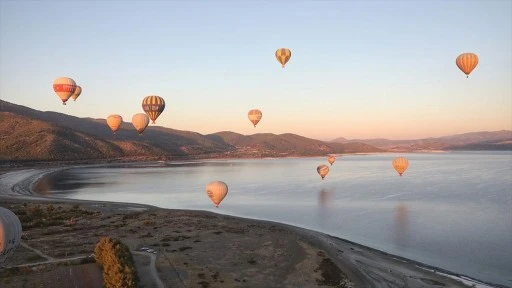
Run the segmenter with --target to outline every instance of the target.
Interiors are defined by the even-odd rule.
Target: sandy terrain
[[[0,205],[13,211],[22,219],[24,230],[23,243],[0,270],[0,287],[75,287],[73,283],[87,283],[86,287],[101,287],[101,273],[96,264],[86,264],[93,259],[85,257],[94,252],[95,245],[101,236],[111,236],[121,239],[133,252],[145,247],[154,249],[156,254],[145,252],[133,253],[141,281],[141,287],[190,287],[473,287],[492,287],[483,284],[456,277],[448,272],[433,268],[317,232],[278,223],[233,217],[202,211],[160,209],[155,207],[135,204],[83,201],[49,198],[30,194],[33,182],[51,170],[31,170],[10,171],[0,176]]]

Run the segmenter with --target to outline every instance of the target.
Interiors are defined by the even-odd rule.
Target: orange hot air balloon
[[[393,160],[392,164],[394,168],[399,174],[401,177],[402,175],[408,167],[409,163],[407,158],[403,157],[398,157]]]
[[[209,183],[208,183],[206,187],[206,191],[208,196],[215,205],[218,209],[218,207],[222,201],[226,196],[228,192],[228,187],[225,182],[219,181],[213,181]]]
[[[61,100],[64,106],[65,104],[66,106],[66,101],[73,95],[75,91],[77,86],[75,81],[73,79],[66,77],[61,77],[54,80],[53,85],[53,89],[54,91]]]
[[[255,128],[257,124],[258,124],[262,117],[262,113],[260,110],[256,109],[253,109],[248,112],[248,117],[249,119],[253,124]]]
[[[82,93],[82,89],[81,86],[77,85],[75,90],[72,96],[70,97],[72,97],[75,102],[76,100],[80,95]]]
[[[331,155],[328,157],[328,161],[331,165],[332,167],[332,165],[335,161],[335,157]]]
[[[475,69],[479,62],[479,59],[477,55],[473,53],[463,53],[456,58],[456,64],[461,71],[466,74],[468,79],[470,73]]]
[[[115,134],[123,122],[123,118],[120,115],[114,114],[107,116],[107,125],[110,127],[114,134]]]
[[[132,118],[132,123],[139,135],[142,135],[143,132],[149,124],[149,118],[146,114],[142,113],[136,113]]]
[[[322,164],[317,167],[317,171],[320,176],[321,176],[322,180],[326,177],[325,176],[329,173],[329,167],[325,165]]]
[[[280,48],[276,50],[275,55],[279,63],[281,63],[283,69],[284,67],[285,69],[285,64],[290,60],[291,56],[291,51],[287,48]]]
[[[152,95],[144,98],[142,102],[142,107],[145,112],[150,118],[152,120],[152,124],[155,124],[155,121],[164,110],[165,108],[165,102],[163,98],[159,96]]]

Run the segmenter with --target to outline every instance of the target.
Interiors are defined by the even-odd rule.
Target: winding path
[[[151,260],[150,267],[151,272],[156,283],[158,288],[165,288],[164,284],[163,283],[159,277],[157,272],[155,264],[156,262],[156,255],[152,253],[136,251],[132,251],[132,253],[143,255],[150,256]]]

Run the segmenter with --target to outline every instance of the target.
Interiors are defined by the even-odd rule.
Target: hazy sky
[[[56,111],[80,117],[105,118],[110,114],[119,114],[129,123],[133,114],[142,112],[141,101],[147,95],[160,95],[166,100],[166,109],[157,120],[157,125],[207,134],[222,131],[232,131],[244,134],[290,132],[317,139],[382,137],[396,139],[431,137],[474,131],[512,129],[512,0],[438,1],[390,1],[234,1],[48,1],[0,0],[0,99],[44,111]],[[75,103],[71,98],[65,107],[52,90],[53,80],[61,76],[72,77],[84,91]],[[455,65],[455,58],[465,51],[479,54],[480,62],[468,79]],[[279,47],[290,47],[292,56],[286,68],[282,68],[273,55]],[[255,129],[246,114],[252,107],[261,109],[264,117]]]

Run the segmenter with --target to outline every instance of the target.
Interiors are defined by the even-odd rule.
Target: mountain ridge
[[[205,135],[195,132],[150,125],[140,137],[129,122],[124,122],[114,135],[104,119],[82,118],[52,111],[42,111],[0,100],[0,161],[64,161],[102,159],[129,159],[156,160],[215,158],[247,158],[301,156],[320,156],[328,154],[337,154],[363,152],[384,152],[384,150],[360,143],[330,143],[290,133],[279,134],[267,133],[260,133],[245,135],[229,131],[223,131]]]
[[[337,143],[363,143],[386,150],[390,152],[410,152],[432,150],[441,150],[445,151],[456,150],[512,150],[512,130],[499,130],[497,131],[486,131],[470,132],[437,137],[432,137],[416,139],[399,140],[395,140],[383,138],[357,139],[347,139],[343,137],[338,137],[328,142]]]

